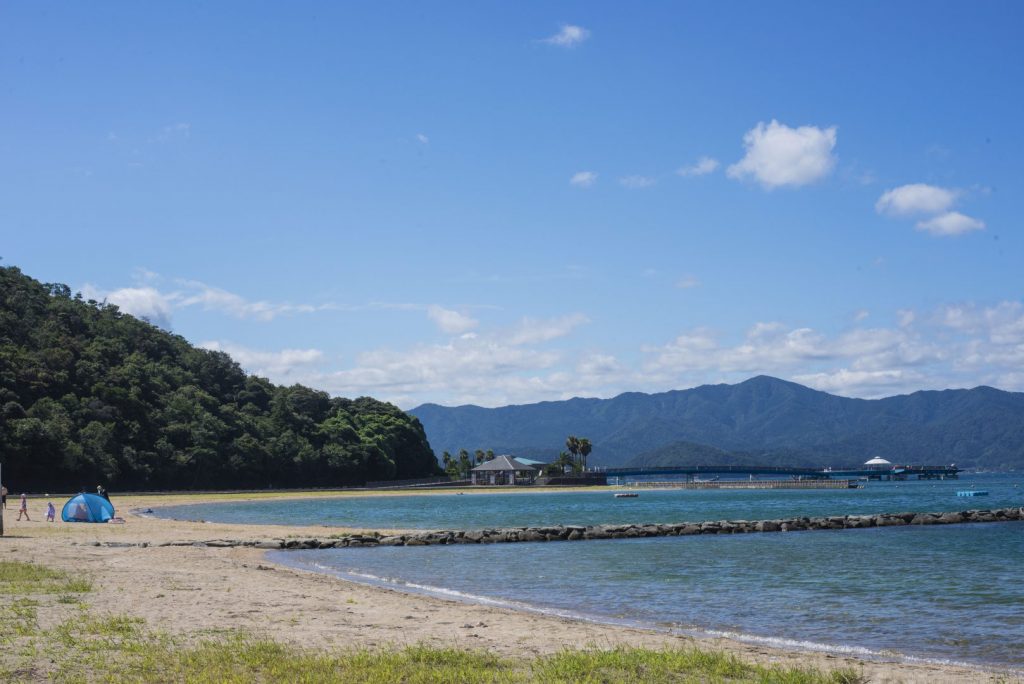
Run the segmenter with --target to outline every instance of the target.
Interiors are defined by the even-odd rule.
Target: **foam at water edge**
[[[575,620],[597,624],[607,624],[688,636],[720,638],[792,651],[819,652],[868,659],[951,666],[1007,672],[1016,676],[1024,672],[991,667],[950,659],[930,658],[906,655],[896,651],[881,651],[853,645],[838,645],[781,637],[769,637],[732,631],[659,624],[594,615],[462,592],[457,590],[405,581],[399,578],[384,577],[352,570],[342,570],[314,561],[296,560],[293,554],[282,552],[269,552],[276,562],[293,567],[309,569],[355,583],[459,601]]]

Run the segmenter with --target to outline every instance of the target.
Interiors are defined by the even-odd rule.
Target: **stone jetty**
[[[936,525],[1020,521],[1024,520],[1024,506],[1000,509],[945,512],[915,512],[862,515],[784,518],[767,520],[726,520],[695,522],[581,526],[569,525],[413,532],[387,535],[376,532],[367,532],[338,537],[301,539],[227,540],[164,542],[160,546],[251,547],[262,549],[287,550],[389,546],[412,546],[594,540],[651,537],[854,529],[915,525]],[[115,542],[92,542],[98,546],[150,546],[146,543]]]

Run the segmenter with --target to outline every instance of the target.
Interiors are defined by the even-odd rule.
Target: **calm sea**
[[[667,523],[725,519],[764,519],[802,515],[845,515],[913,511],[947,511],[1024,505],[1024,474],[1015,476],[997,475],[967,475],[958,480],[936,481],[871,482],[863,489],[819,490],[690,490],[642,491],[636,499],[615,499],[609,491],[523,492],[504,494],[433,494],[417,496],[354,497],[281,501],[277,500],[216,504],[200,504],[159,509],[157,515],[183,519],[233,523],[342,526],[375,529],[464,529],[561,524]],[[957,491],[972,488],[988,490],[989,496],[964,498],[955,496]]]
[[[275,560],[370,584],[608,622],[639,625],[674,631],[710,633],[786,647],[996,665],[1024,670],[1024,523],[991,524],[553,543],[342,549],[274,553]],[[974,476],[951,482],[870,483],[864,490],[642,491],[637,499],[614,499],[610,492],[364,498],[192,506],[160,511],[173,517],[237,522],[346,525],[371,528],[469,528],[547,524],[583,524],[728,519],[757,519],[790,516],[950,510],[1024,505],[1024,476]],[[990,491],[987,497],[958,498],[955,491],[972,487]]]

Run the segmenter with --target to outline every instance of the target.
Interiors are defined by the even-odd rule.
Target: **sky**
[[[636,391],[655,392],[770,374],[843,396],[873,398],[922,390],[985,385],[1024,392],[1024,163],[1024,5],[1018,2],[704,3],[525,2],[511,3],[9,2],[0,3],[0,261],[45,282],[59,282],[211,349],[226,351],[245,369],[284,384],[303,383],[340,396],[374,396],[410,409],[424,402],[494,406]]]

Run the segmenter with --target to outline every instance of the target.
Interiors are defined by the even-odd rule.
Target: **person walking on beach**
[[[6,509],[6,502],[8,490],[5,486],[0,486],[0,503],[3,509]]]
[[[47,507],[46,518],[47,522],[54,522],[55,518],[55,507],[52,501],[47,501]]]
[[[30,521],[30,519],[27,508],[27,498],[25,493],[22,493],[20,499],[20,507],[18,516],[17,521],[20,521],[24,514],[26,521]]]

